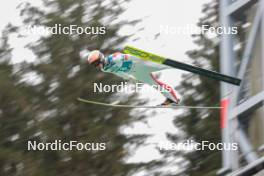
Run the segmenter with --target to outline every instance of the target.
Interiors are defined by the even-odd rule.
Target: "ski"
[[[131,46],[126,46],[124,49],[124,53],[133,55],[139,58],[147,61],[151,61],[157,63],[162,64],[173,67],[173,68],[180,69],[186,71],[187,71],[214,79],[217,80],[222,81],[239,86],[241,82],[241,79],[240,79],[226,75],[213,71],[204,69],[199,67],[194,66],[180,62],[167,58],[154,54],[141,50]]]
[[[206,107],[192,106],[186,106],[176,105],[170,106],[166,106],[156,105],[152,106],[132,105],[116,104],[105,103],[96,101],[94,101],[81,98],[78,98],[77,100],[84,103],[92,104],[96,105],[112,107],[121,108],[175,108],[182,109],[186,108],[191,109],[220,109],[223,107],[216,107],[218,106],[214,107],[215,106],[210,107]]]

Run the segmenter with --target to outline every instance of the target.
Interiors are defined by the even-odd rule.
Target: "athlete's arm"
[[[103,69],[103,71],[108,72],[110,72],[118,76],[124,78],[122,79],[129,80],[135,82],[136,80],[134,76],[128,73],[130,70],[132,65],[132,61],[128,54],[117,53],[113,53],[115,54],[109,55],[109,56],[105,58],[105,65]]]
[[[128,54],[123,54],[118,52],[113,54],[112,54],[107,57],[106,58],[106,67],[107,65],[111,65],[115,64],[121,67],[123,63],[124,62],[130,60],[132,59],[130,59]]]

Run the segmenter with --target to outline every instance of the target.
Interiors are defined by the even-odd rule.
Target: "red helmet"
[[[100,63],[104,59],[104,55],[98,50],[93,50],[95,51],[91,51],[88,56],[87,60],[89,64],[96,65]]]

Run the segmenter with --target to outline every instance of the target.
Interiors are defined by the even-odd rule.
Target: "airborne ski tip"
[[[152,106],[147,106],[135,105],[131,105],[115,104],[106,103],[95,101],[89,100],[81,98],[78,98],[77,100],[84,103],[92,104],[96,105],[112,107],[121,108],[154,108],[159,109],[163,108],[180,109],[221,109],[222,107],[213,106],[211,107],[192,106],[183,106],[179,105],[167,106],[156,106],[158,105]]]

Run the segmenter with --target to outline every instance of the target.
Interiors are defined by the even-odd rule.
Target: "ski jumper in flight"
[[[126,80],[131,80],[138,81],[142,83],[145,83],[156,88],[159,87],[163,88],[158,90],[163,90],[159,92],[166,96],[166,100],[160,105],[164,105],[179,104],[179,97],[178,99],[175,89],[170,86],[162,81],[158,79],[157,72],[166,69],[171,69],[167,66],[166,66],[145,61],[134,56],[126,54],[119,53],[115,53],[106,57],[98,50],[96,50],[89,53],[87,60],[89,64],[94,66],[104,72],[112,73]]]

